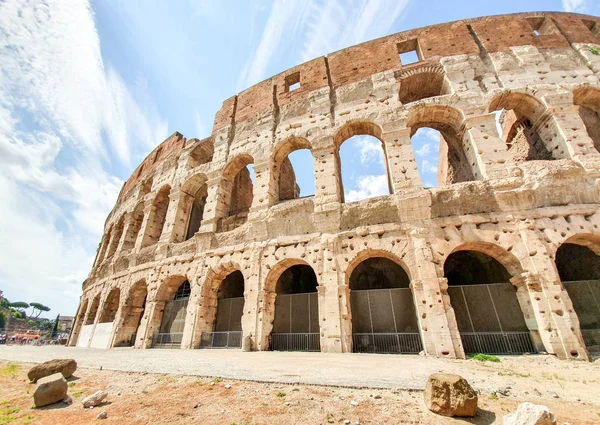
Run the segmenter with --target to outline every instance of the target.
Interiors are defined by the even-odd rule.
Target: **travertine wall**
[[[216,114],[212,135],[205,140],[187,139],[177,132],[157,147],[128,179],[107,221],[94,266],[85,284],[70,345],[76,345],[81,325],[98,323],[103,310],[113,308],[109,296],[113,288],[120,288],[120,301],[113,328],[115,346],[137,333],[136,347],[147,348],[159,326],[164,303],[185,278],[192,284],[182,348],[198,347],[202,331],[212,331],[219,284],[231,271],[240,270],[245,280],[243,332],[255,350],[267,349],[274,315],[275,282],[288,267],[299,263],[313,267],[318,281],[321,349],[328,352],[352,351],[349,275],[363,259],[379,256],[399,263],[409,275],[425,352],[432,356],[465,357],[443,271],[445,258],[459,250],[472,250],[487,254],[502,263],[512,277],[526,322],[539,348],[563,358],[588,358],[572,304],[560,281],[554,261],[556,250],[566,241],[593,247],[600,241],[598,119],[600,108],[600,56],[594,53],[600,46],[600,18],[566,13],[533,13],[465,20],[395,34],[317,58],[264,81],[227,100]],[[344,204],[338,151],[342,141],[357,134],[369,134],[383,141],[391,195]],[[423,189],[409,138],[422,126],[441,131],[440,188]],[[313,197],[280,201],[298,195],[289,180],[287,154],[299,148],[311,149],[317,190]],[[195,194],[203,188],[207,196],[198,233],[184,242]],[[253,162],[255,175],[251,198],[231,196],[248,177],[238,173]],[[402,65],[398,54],[416,48],[420,62]],[[504,110],[504,138],[498,135],[494,112]],[[233,211],[232,201],[251,204],[248,212]],[[287,87],[299,80],[300,87],[291,91]]]

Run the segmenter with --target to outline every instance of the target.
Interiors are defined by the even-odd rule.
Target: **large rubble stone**
[[[431,375],[427,382],[424,395],[426,406],[433,412],[445,416],[453,416],[470,417],[475,416],[477,412],[478,398],[476,393],[466,380],[459,375],[439,373]]]
[[[86,408],[94,407],[102,403],[104,399],[108,396],[108,395],[107,391],[100,390],[82,400],[83,407]]]
[[[28,377],[32,382],[36,382],[40,379],[60,372],[65,379],[71,377],[77,368],[77,362],[73,359],[55,359],[37,365],[30,369],[28,373]]]
[[[554,416],[546,406],[533,404],[528,402],[525,402],[518,406],[517,411],[503,417],[503,425],[556,425],[556,421]]]
[[[67,395],[68,385],[66,381],[61,373],[55,373],[55,374],[42,378],[38,381],[38,385],[33,395],[34,403],[36,407],[41,407],[61,401],[65,399]]]

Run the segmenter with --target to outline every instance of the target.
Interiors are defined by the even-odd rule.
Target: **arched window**
[[[120,288],[113,288],[109,293],[104,303],[103,310],[98,323],[106,323],[113,322],[115,319],[117,311],[119,307],[120,297]]]
[[[369,122],[357,121],[346,124],[339,130],[334,139],[337,150],[338,171],[342,189],[341,202],[351,202],[377,196],[388,195],[392,193],[390,177],[388,171],[387,159],[381,137],[381,131],[379,127]]]
[[[399,78],[400,82],[399,99],[403,105],[423,99],[443,95],[450,92],[448,85],[445,81],[443,68],[440,66],[426,66],[428,67],[415,68],[401,72]]]
[[[124,227],[125,215],[122,215],[117,223],[111,240],[110,240],[107,254],[107,258],[112,257],[115,253],[117,249],[123,233]]]
[[[86,325],[93,325],[95,321],[98,312],[100,301],[100,294],[98,294],[93,300],[89,310],[85,324]]]
[[[272,181],[272,197],[274,202],[296,199],[300,197],[315,195],[315,186],[313,156],[310,151],[312,147],[306,139],[292,137],[287,139],[278,146],[273,156],[273,167],[271,175]]]
[[[153,336],[153,347],[174,348],[180,348],[181,346],[187,312],[187,308],[191,291],[191,287],[189,281],[183,276],[174,276],[167,279],[161,288],[159,289],[158,300],[164,302],[164,307],[160,321],[159,332]]]
[[[117,329],[115,339],[114,346],[118,347],[125,346],[134,346],[135,342],[138,337],[137,335],[140,323],[145,311],[146,300],[147,296],[147,285],[145,280],[140,280],[133,285],[124,303],[123,310],[123,320],[121,324]]]
[[[574,93],[574,104],[579,106],[579,114],[585,126],[589,136],[593,141],[595,148],[600,152],[600,89],[589,87],[583,87],[575,90]]]
[[[596,243],[586,246],[575,243],[563,243],[556,252],[556,265],[562,283],[572,301],[574,309],[579,319],[581,332],[586,346],[590,352],[600,352],[600,256],[597,252],[600,245]]]
[[[144,208],[143,202],[139,202],[136,206],[131,215],[129,219],[130,220],[127,234],[125,234],[122,249],[125,252],[129,251],[134,248],[143,222],[144,212],[143,208]]]
[[[416,312],[411,291],[409,287],[410,280],[403,268],[395,262],[387,258],[381,257],[371,257],[365,259],[352,269],[349,279],[352,318],[353,352],[399,353],[418,353],[423,349],[419,333]]]
[[[223,173],[220,191],[219,214],[221,218],[218,223],[218,231],[227,231],[232,230],[246,222],[248,214],[253,198],[253,181],[254,175],[253,166],[253,158],[248,155],[239,155],[228,164]]]
[[[411,139],[418,171],[424,188],[428,188],[437,187],[439,178],[443,175],[447,175],[447,169],[439,170],[440,150],[440,146],[446,141],[443,141],[440,132],[432,128],[424,127],[420,127],[413,135]],[[443,166],[447,167],[449,161],[445,161]],[[443,180],[441,186],[444,186]]]
[[[469,162],[469,156],[473,156],[472,152],[467,152],[463,144],[463,134],[461,128],[463,118],[461,112],[453,108],[445,106],[428,106],[412,110],[407,121],[407,126],[411,131],[411,137],[415,136],[419,129],[425,128],[424,132],[417,135],[422,138],[422,134],[429,135],[433,138],[436,134],[431,131],[439,133],[439,162],[436,170],[438,187],[460,182],[473,181],[477,176],[473,173],[474,161]],[[429,186],[434,182],[430,181],[434,171],[433,160],[431,156],[425,164],[425,158],[419,160],[419,154],[415,152],[420,173],[427,171],[428,180],[424,180],[424,186]]]
[[[501,130],[501,138],[505,141],[507,148],[516,164],[532,160],[551,160],[555,157],[536,125],[544,113],[546,108],[540,101],[527,94],[515,92],[506,92],[493,99],[488,110],[493,111],[499,111],[498,116],[499,126]],[[558,153],[556,158],[561,158]]]
[[[167,185],[160,189],[153,202],[142,243],[142,248],[151,245],[156,244],[160,238],[164,226],[169,203],[170,190],[172,189]]]
[[[188,167],[193,168],[212,161],[214,150],[214,145],[211,138],[199,141],[195,139],[189,142],[199,142],[197,146],[189,153]]]
[[[275,287],[277,296],[275,300],[273,329],[271,335],[270,349],[280,351],[320,351],[319,315],[318,310],[317,277],[312,267],[302,264],[298,264],[290,267],[281,273]]]
[[[202,174],[196,174],[185,182],[181,189],[182,194],[181,197],[179,209],[188,212],[186,219],[187,225],[185,232],[185,240],[187,240],[194,236],[195,234],[200,228],[204,213],[208,192],[206,181],[206,176]]]
[[[450,254],[444,264],[444,275],[448,281],[448,292],[455,314],[465,353],[516,354],[536,351],[530,332],[525,321],[523,311],[514,287],[510,281],[511,275],[505,267],[496,259],[484,253],[471,250],[461,250]]]

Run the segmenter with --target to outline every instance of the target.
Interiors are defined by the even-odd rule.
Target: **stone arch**
[[[158,332],[153,335],[152,347],[161,347],[180,348],[184,331],[188,304],[191,292],[191,286],[188,278],[184,275],[171,275],[164,280],[159,287],[154,298],[155,302],[155,316],[152,321],[158,328]]]
[[[409,69],[401,73],[399,77],[400,86],[399,91],[399,99],[402,104],[406,104],[427,98],[439,96],[450,93],[450,88],[445,78],[443,67],[435,66],[427,66]]]
[[[587,86],[582,86],[577,88],[573,92],[573,103],[579,107],[579,115],[585,126],[589,136],[593,141],[595,148],[600,152],[600,89],[595,87]]]
[[[502,137],[515,163],[520,163],[532,160],[553,160],[552,150],[548,148],[547,141],[539,130],[539,123],[542,121],[547,108],[540,100],[529,94],[507,90],[493,98],[488,108],[489,112],[503,111],[500,117],[500,121],[503,131]]]
[[[188,167],[193,168],[211,162],[213,158],[214,150],[214,144],[211,138],[206,140],[200,141],[196,147],[190,152],[188,162]]]
[[[254,163],[253,157],[247,154],[241,154],[232,159],[227,165],[223,171],[220,187],[218,200],[218,207],[217,211],[219,220],[217,225],[218,231],[224,231],[231,230],[246,222],[248,213],[253,199],[253,184],[247,166]]]
[[[170,185],[163,185],[152,202],[151,208],[142,243],[142,248],[155,244],[159,241],[165,224],[168,207],[170,199],[170,195],[171,189]]]
[[[184,239],[187,240],[194,236],[200,228],[204,213],[208,194],[207,179],[205,174],[200,173],[192,176],[182,185],[178,209],[183,217],[185,225],[184,231],[179,232],[175,229],[174,233],[184,235]]]
[[[123,233],[125,222],[125,214],[122,214],[116,224],[114,228],[114,233],[109,243],[109,247],[108,248],[106,257],[111,258],[116,252]]]
[[[379,140],[383,154],[383,161],[387,178],[388,194],[393,193],[391,178],[385,144],[383,141],[383,133],[380,126],[371,121],[365,120],[354,120],[345,123],[336,133],[334,136],[336,175],[340,190],[339,202],[345,202],[344,187],[342,176],[342,165],[340,157],[340,149],[343,143],[355,136],[370,136]]]
[[[242,348],[242,322],[245,300],[245,279],[243,273],[237,268],[232,269],[226,268],[211,279],[212,285],[206,285],[202,311],[206,320],[201,337],[201,347],[220,348]]]
[[[100,299],[101,295],[99,292],[93,299],[87,314],[86,317],[85,325],[93,325],[96,319],[100,303]]]
[[[440,133],[440,151],[437,180],[440,186],[474,180],[474,170],[468,159],[468,154],[463,143],[464,131],[463,121],[464,117],[461,111],[452,107],[443,105],[430,105],[413,108],[408,117],[406,125],[410,130],[411,138],[421,128],[430,128]]]
[[[98,323],[108,323],[114,321],[116,317],[117,311],[120,305],[120,289],[117,287],[115,287],[110,290],[104,302],[102,312],[99,319]]]
[[[76,317],[72,333],[70,339],[69,346],[73,346],[77,345],[81,329],[84,325],[84,321],[86,316],[87,311],[89,302],[89,299],[86,298],[80,302],[80,306]]]
[[[579,325],[584,342],[590,352],[600,352],[600,236],[592,234],[576,234],[565,240],[557,249],[555,255],[555,262],[560,279],[571,300],[575,312],[579,320]]]
[[[310,264],[303,260],[296,258],[289,258],[281,261],[272,267],[265,280],[264,287],[265,300],[263,311],[263,332],[268,341],[268,349],[282,351],[321,351],[320,338],[318,280],[315,270]]]
[[[110,242],[113,229],[113,225],[111,224],[108,231],[104,236],[101,243],[100,250],[98,255],[97,266],[100,266],[103,262]]]
[[[113,346],[117,347],[124,346],[133,346],[136,339],[139,339],[138,330],[146,307],[146,303],[148,292],[148,286],[145,279],[141,279],[131,286],[123,303],[121,316],[122,320],[116,332]]]
[[[298,198],[300,193],[300,189],[296,182],[296,176],[292,165],[289,159],[289,155],[293,152],[298,150],[305,149],[312,150],[312,145],[307,139],[299,137],[289,137],[278,144],[273,153],[271,163],[272,165],[270,187],[269,193],[272,201],[271,203]]]
[[[367,249],[358,253],[350,262],[345,273],[346,284],[349,290],[349,312],[351,317],[352,335],[353,352],[404,353],[419,353],[423,348],[419,331],[417,312],[411,287],[408,269],[401,259],[388,251]]]
[[[135,247],[137,239],[143,223],[144,213],[144,203],[139,201],[134,209],[131,213],[129,218],[129,222],[127,231],[125,235],[122,247],[122,251],[125,252],[129,251]]]
[[[447,291],[457,322],[465,353],[516,354],[536,351],[536,344],[541,343],[527,288],[523,277],[524,271],[519,259],[500,246],[492,243],[479,241],[464,243],[456,247],[444,258],[443,265],[444,276],[448,284]]]

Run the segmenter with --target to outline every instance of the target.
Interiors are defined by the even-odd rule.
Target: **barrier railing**
[[[180,348],[182,340],[183,333],[156,333],[153,337],[153,341],[152,348]]]
[[[532,340],[529,332],[476,332],[472,333],[466,332],[461,332],[461,338],[464,350],[468,354],[475,353],[498,354],[514,354],[533,353],[537,352]]]
[[[200,348],[212,349],[221,348],[242,348],[242,331],[224,331],[222,332],[203,332],[201,338]]]
[[[271,333],[270,349],[273,351],[320,351],[320,333]]]
[[[358,353],[384,353],[407,354],[418,354],[423,348],[421,339],[419,333],[356,333],[352,335],[353,341],[353,352]]]

